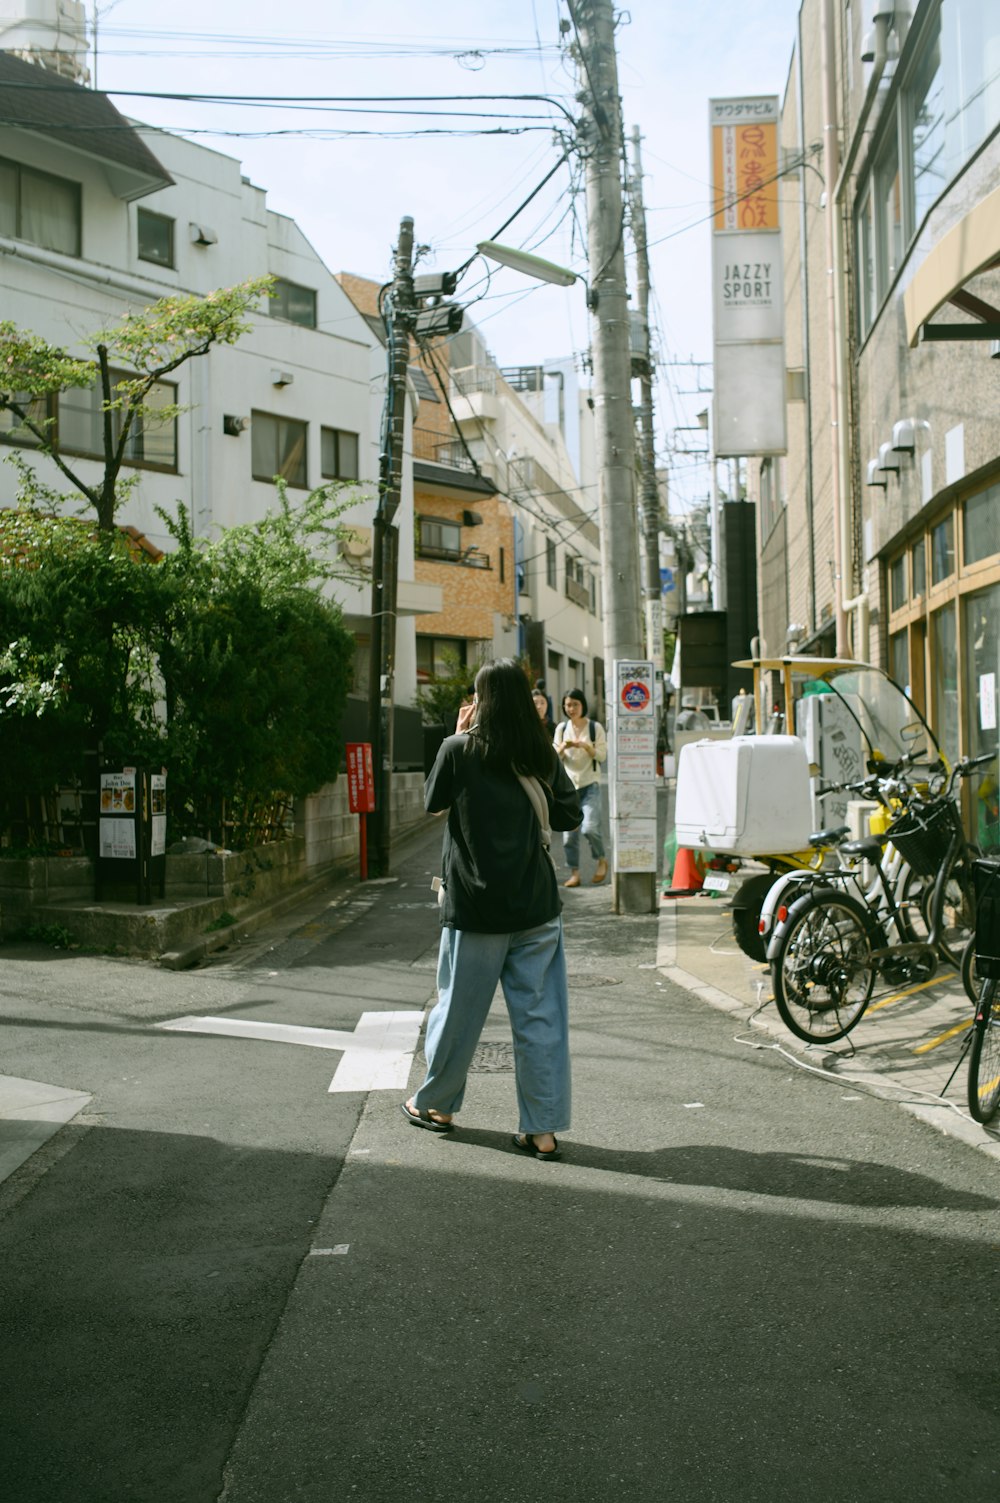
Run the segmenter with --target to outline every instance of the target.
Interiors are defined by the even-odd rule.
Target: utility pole
[[[589,302],[593,318],[593,389],[603,583],[605,660],[609,662],[643,659],[636,504],[635,441],[631,386],[631,360],[625,271],[622,161],[624,149],[616,59],[612,0],[567,0],[578,43],[581,149],[586,161],[586,191],[588,218]],[[617,835],[613,835],[613,906],[618,913],[654,911],[655,873],[617,870]]]
[[[654,663],[654,672],[659,676],[664,671],[662,593],[659,566],[660,511],[656,472],[651,342],[648,315],[650,286],[645,217],[642,186],[641,139],[639,128],[634,126],[632,133],[632,166],[630,186],[632,233],[636,254],[637,276],[637,306],[641,321],[644,348],[640,367],[640,467],[642,487],[641,505],[644,545],[644,593],[646,640],[646,656]]]
[[[398,529],[394,521],[401,499],[407,380],[411,335],[416,315],[412,262],[414,221],[409,215],[401,220],[394,262],[394,278],[382,297],[382,311],[387,333],[387,375],[380,464],[379,496],[373,530],[370,664],[369,669],[369,722],[375,790],[375,812],[368,815],[368,847],[379,875],[388,875],[390,867],[394,681],[398,555]]]

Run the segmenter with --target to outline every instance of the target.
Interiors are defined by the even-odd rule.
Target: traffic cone
[[[662,893],[663,898],[673,898],[695,894],[702,888],[704,880],[694,852],[688,848],[678,847],[676,855],[671,886]]]

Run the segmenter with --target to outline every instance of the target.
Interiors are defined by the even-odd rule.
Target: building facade
[[[926,0],[886,7],[869,0],[803,0],[782,112],[782,215],[785,259],[788,453],[749,462],[750,495],[758,504],[761,632],[765,650],[848,654],[883,665],[909,691],[950,757],[997,748],[996,687],[1000,670],[1000,362],[1000,8],[973,0]]]
[[[276,504],[275,475],[287,481],[291,501],[326,483],[340,483],[354,537],[343,558],[344,580],[331,586],[359,643],[357,686],[363,694],[371,600],[362,541],[371,528],[377,483],[386,354],[378,338],[293,221],[268,209],[266,193],[241,174],[239,162],[214,150],[127,122],[105,96],[9,52],[0,52],[0,279],[5,317],[78,355],[86,353],[85,337],[168,294],[204,294],[269,272],[276,278],[272,296],[239,343],[188,361],[162,387],[162,400],[185,408],[177,418],[136,436],[126,468],[138,480],[118,516],[164,549],[173,545],[157,510],[188,506],[196,535],[211,538],[230,526],[260,519]],[[416,690],[415,613],[433,610],[440,596],[414,583],[412,472],[407,463],[400,512],[400,579],[396,669],[399,699],[409,703]],[[88,483],[98,474],[102,419],[95,389],[61,394],[51,412],[57,444]],[[31,461],[45,482],[64,492],[68,485],[50,459],[36,454]],[[0,464],[0,506],[14,503],[17,481],[12,467]],[[0,415],[0,444],[12,442],[10,415]]]

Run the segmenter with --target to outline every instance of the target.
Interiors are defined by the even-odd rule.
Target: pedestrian
[[[554,722],[554,710],[552,698],[549,696],[544,679],[540,678],[534,682],[534,691],[543,694],[546,700],[548,718]]]
[[[548,700],[545,694],[537,689],[532,692],[532,698],[539,717],[545,727],[550,739],[554,739],[555,725],[548,712]]]
[[[585,836],[596,864],[591,883],[600,884],[606,879],[608,869],[601,829],[602,802],[598,766],[607,760],[607,742],[604,727],[587,715],[587,703],[582,690],[574,688],[564,697],[563,708],[566,718],[556,728],[554,742],[555,750],[579,795],[583,816],[582,829],[576,829],[565,835],[564,852],[570,875],[564,886],[572,889],[580,885],[579,850],[581,833]]]
[[[568,1034],[568,992],[560,898],[553,862],[544,844],[539,816],[518,775],[538,779],[552,826],[563,831],[581,822],[579,799],[556,756],[534,706],[524,672],[513,658],[485,664],[475,677],[476,715],[469,731],[444,740],[425,786],[425,808],[448,816],[443,845],[442,929],[437,972],[438,1000],[426,1024],[426,1078],[402,1109],[411,1124],[437,1132],[449,1131],[464,1099],[468,1071],[499,982],[504,994],[513,1034],[519,1126],[514,1145],[540,1159],[554,1160],[560,1152],[555,1134],[570,1125],[570,1076]]]

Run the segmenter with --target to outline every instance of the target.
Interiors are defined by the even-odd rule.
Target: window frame
[[[260,409],[251,409],[251,478],[255,481],[272,485],[277,477],[283,478],[290,488],[308,490],[308,421],[284,414],[273,413]],[[254,426],[262,419],[278,424],[288,425],[302,430],[302,480],[281,476],[279,468],[267,475],[258,473],[254,466],[254,451],[253,440]]]
[[[430,514],[419,513],[419,536],[417,542],[417,557],[433,562],[458,562],[462,555],[462,524],[454,518],[443,517]],[[431,542],[427,534],[428,527],[442,529],[440,542]],[[444,540],[444,529],[453,530],[457,538],[453,547]]]
[[[136,212],[136,254],[138,259],[150,264],[176,270],[176,220],[170,216],[139,205]],[[141,226],[144,221],[156,221],[168,227],[169,259],[143,253],[141,242]]]
[[[103,444],[91,448],[64,442],[62,404],[64,400],[84,392],[93,394],[97,402],[90,415],[97,421],[102,422],[100,404],[103,400],[98,370],[95,366],[95,381],[87,388],[68,388],[58,393],[55,406],[52,447],[58,453],[102,463],[105,458]],[[167,463],[137,455],[133,447],[142,437],[144,431],[141,422],[133,425],[122,463],[130,468],[151,470],[162,473],[175,474],[179,472],[177,415],[160,425],[171,429],[173,461]],[[178,383],[171,381],[157,381],[154,386],[169,392],[169,400],[164,404],[169,407],[177,403]],[[112,386],[122,379],[134,379],[137,373],[113,367],[109,373]],[[120,436],[120,412],[114,410],[111,414],[116,444]]]
[[[4,156],[0,156],[0,166],[10,167],[16,175],[14,216],[15,220],[15,233],[11,238],[78,259],[82,257],[83,226],[82,199],[82,186],[79,181],[46,171]],[[75,201],[75,217],[76,245],[74,250],[68,251],[59,246],[47,245],[42,241],[31,239],[22,232],[22,178],[26,176],[58,184],[61,188],[70,190]]]
[[[268,312],[270,317],[302,327],[317,329],[318,323],[317,290],[283,277],[276,275],[268,300]],[[307,293],[311,302],[311,318],[307,320],[290,316],[286,308],[280,311],[274,306],[279,300],[279,290],[289,289],[299,293]]]
[[[351,480],[356,481],[360,479],[360,436],[357,432],[337,428],[322,424],[320,432],[320,471],[322,479],[337,480]],[[341,445],[340,440],[343,436],[354,441],[354,473],[344,472],[341,456]],[[325,451],[325,441],[328,435],[332,437],[335,454],[335,466],[332,471],[326,468]]]

